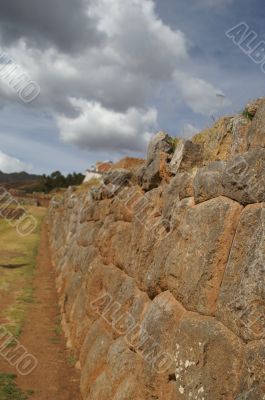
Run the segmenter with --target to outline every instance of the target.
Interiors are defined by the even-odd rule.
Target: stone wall
[[[174,143],[164,132],[157,135],[149,146],[147,163],[136,176],[125,170],[117,170],[107,174],[104,185],[84,192],[68,190],[61,200],[52,201],[49,214],[50,240],[54,263],[58,276],[57,282],[64,327],[69,346],[75,352],[77,367],[81,369],[81,390],[84,400],[265,400],[265,291],[264,287],[265,233],[265,212],[264,208],[265,184],[265,149],[260,139],[265,113],[258,112],[244,134],[239,148],[233,138],[238,136],[232,132],[231,146],[234,150],[229,157],[206,163],[198,143]],[[242,145],[243,139],[249,151]]]

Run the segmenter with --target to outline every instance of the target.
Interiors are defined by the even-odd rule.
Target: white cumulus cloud
[[[16,158],[10,156],[1,151],[0,152],[0,171],[7,173],[26,171],[28,171],[27,172],[31,170],[31,165],[28,164]]]
[[[72,33],[76,35],[69,49],[64,38],[69,37],[69,26],[66,33],[62,24],[51,26],[50,15],[45,23],[51,32],[43,35],[50,40],[37,40],[30,29],[25,29],[28,15],[17,15],[22,18],[21,30],[26,33],[19,38],[13,33],[15,40],[0,42],[0,51],[5,51],[27,72],[31,79],[37,82],[41,88],[41,94],[32,106],[39,110],[47,110],[55,116],[60,130],[60,135],[63,140],[91,150],[112,149],[123,151],[143,151],[149,134],[155,129],[158,111],[150,106],[151,100],[155,99],[161,87],[176,84],[178,88],[178,101],[186,103],[196,113],[209,115],[225,106],[227,101],[221,102],[216,96],[217,90],[210,82],[188,75],[186,66],[192,59],[189,42],[186,36],[182,31],[172,28],[161,20],[156,12],[154,0],[75,0],[78,6],[87,6],[81,13],[79,8],[77,14],[86,18],[89,28],[84,31],[75,28]],[[0,106],[20,101],[14,93],[6,94],[7,88],[0,88]],[[85,42],[83,36],[93,31],[92,39]],[[8,6],[6,13],[9,19],[15,18]],[[82,39],[82,48],[78,46],[78,34]]]
[[[225,107],[230,105],[230,101],[226,99],[222,91],[216,88],[208,82],[202,79],[190,76],[186,74],[181,72],[175,71],[174,76],[175,82],[181,91],[184,98],[189,107],[196,113],[204,115],[209,116],[224,108]]]
[[[125,113],[117,112],[104,108],[100,103],[87,101],[80,99],[71,99],[71,104],[80,111],[76,118],[71,118],[64,116],[58,116],[57,121],[61,134],[61,138],[66,142],[77,144],[81,148],[85,148],[89,150],[116,150],[141,151],[149,141],[153,131],[156,127],[157,121],[157,113],[155,109],[139,110],[132,108],[128,109]]]

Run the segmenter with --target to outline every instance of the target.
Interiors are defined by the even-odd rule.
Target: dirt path
[[[57,294],[55,286],[55,274],[51,264],[47,231],[45,222],[42,227],[41,242],[37,259],[36,267],[33,285],[34,289],[34,301],[28,308],[23,332],[19,339],[21,343],[25,346],[29,353],[33,354],[38,359],[38,367],[27,377],[18,376],[17,383],[20,388],[24,390],[32,390],[35,392],[29,399],[36,400],[80,400],[79,387],[79,374],[70,363],[70,355],[66,349],[63,335],[57,332],[60,330],[58,323],[58,303]]]

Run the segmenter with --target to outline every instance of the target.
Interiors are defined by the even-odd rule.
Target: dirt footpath
[[[36,264],[36,268],[33,285],[34,291],[34,302],[28,306],[26,320],[22,334],[19,339],[29,352],[37,358],[38,362],[38,368],[26,377],[18,376],[17,383],[19,387],[25,391],[33,389],[34,393],[29,399],[36,400],[81,400],[79,389],[79,374],[72,365],[74,361],[71,357],[66,347],[64,336],[60,332],[57,295],[55,284],[55,273],[52,267],[51,262],[46,224],[44,223],[42,229],[40,246]]]

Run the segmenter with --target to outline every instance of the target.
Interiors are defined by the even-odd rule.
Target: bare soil
[[[28,305],[25,324],[19,340],[30,354],[34,355],[38,361],[38,366],[30,375],[25,377],[18,375],[17,380],[17,384],[24,392],[33,390],[33,395],[28,397],[33,400],[81,400],[79,389],[79,373],[71,364],[72,359],[68,349],[66,349],[66,344],[64,336],[60,333],[58,302],[57,293],[55,285],[56,276],[52,266],[50,256],[47,229],[44,222],[42,229],[40,246],[36,262],[36,267],[33,284],[34,294],[33,302]],[[0,371],[7,373],[17,373],[0,356]]]

